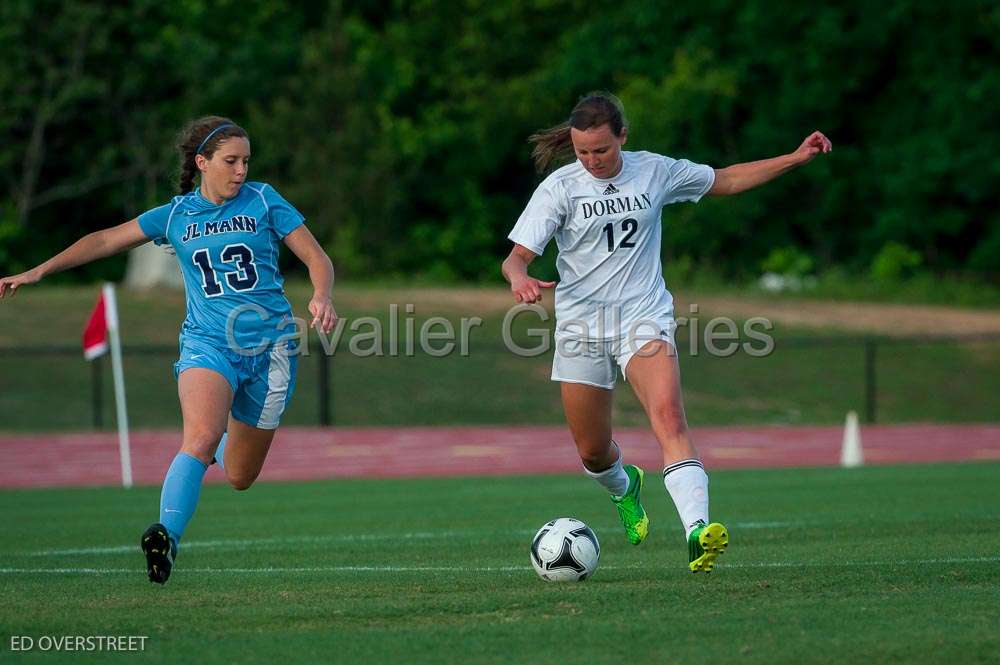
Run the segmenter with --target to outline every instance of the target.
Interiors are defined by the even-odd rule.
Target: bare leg
[[[634,546],[640,544],[648,534],[649,520],[639,502],[643,473],[639,468],[623,466],[621,453],[611,439],[611,412],[613,391],[582,384],[564,383],[562,385],[562,398],[567,419],[587,474],[607,490],[615,504],[629,540]]]
[[[233,398],[233,393],[227,380],[217,372],[204,368],[191,368],[181,373],[178,382],[178,392],[181,404],[183,420],[183,438],[181,451],[207,464],[211,461],[218,443],[226,429],[226,425]]]
[[[225,447],[223,464],[228,481],[236,490],[246,490],[251,486],[258,476],[265,461],[276,430],[263,429],[251,426],[235,419],[230,416],[229,421],[227,442]]]
[[[142,536],[141,543],[146,559],[149,581],[163,584],[169,578],[178,544],[197,507],[204,473],[213,456],[224,431],[233,396],[229,383],[217,372],[204,368],[191,368],[181,373],[178,382],[178,390],[183,416],[183,436],[181,448],[173,460],[165,476],[160,499],[159,521],[150,526]]]
[[[648,415],[652,429],[661,446],[664,463],[664,484],[676,507],[687,537],[696,529],[708,523],[708,477],[690,440],[681,395],[679,366],[674,347],[666,341],[659,340],[647,343],[627,364],[627,377]],[[712,559],[698,564],[710,567]]]
[[[612,466],[618,458],[618,452],[612,444],[611,435],[611,412],[613,391],[584,384],[561,382],[561,393],[566,418],[584,467],[593,472],[599,472]]]
[[[680,460],[697,459],[697,453],[690,440],[682,398],[679,366],[674,348],[668,342],[658,340],[647,343],[627,364],[627,378],[647,414],[654,433],[661,447],[665,467]]]

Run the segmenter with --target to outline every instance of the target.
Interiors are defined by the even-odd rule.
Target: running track
[[[404,477],[578,472],[580,465],[566,427],[287,428],[280,429],[260,479],[267,481],[319,479],[341,477]],[[65,434],[0,435],[0,488],[116,485],[121,482],[116,433],[75,433]],[[708,469],[765,467],[828,466],[838,464],[843,430],[838,427],[745,427],[695,429],[692,436]],[[919,462],[1000,460],[1000,424],[982,425],[910,425],[861,427],[866,464]],[[159,485],[180,444],[177,431],[133,431],[131,444],[135,484]],[[651,470],[661,466],[658,446],[648,429],[617,429],[615,438],[626,452],[628,460]],[[205,476],[208,482],[224,481],[216,466]]]

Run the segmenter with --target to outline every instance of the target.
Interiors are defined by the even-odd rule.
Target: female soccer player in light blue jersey
[[[315,291],[308,305],[313,325],[328,333],[337,319],[331,299],[333,265],[303,222],[305,218],[268,184],[246,181],[251,147],[245,130],[226,118],[212,116],[193,121],[182,133],[178,145],[181,154],[180,195],[124,224],[87,235],[56,256],[25,273],[0,280],[0,298],[43,277],[153,241],[173,247],[184,275],[188,311],[180,333],[180,358],[174,366],[183,418],[183,445],[168,469],[162,488],[159,519],[140,538],[150,581],[164,584],[171,573],[179,541],[196,508],[205,471],[214,460],[220,464],[233,487],[244,491],[256,480],[296,382],[295,328],[278,267],[279,244],[284,244],[306,265]]]
[[[518,303],[538,303],[543,289],[555,287],[556,345],[551,378],[560,383],[565,415],[586,472],[609,491],[630,542],[638,546],[647,536],[649,521],[639,499],[645,473],[638,466],[622,464],[622,453],[612,439],[612,393],[619,367],[643,405],[662,450],[664,484],[679,513],[689,547],[689,567],[692,572],[710,572],[729,540],[724,525],[708,521],[708,478],[690,440],[681,395],[679,368],[674,343],[673,300],[663,281],[660,257],[662,208],[673,203],[698,200],[705,195],[730,195],[756,187],[832,148],[829,139],[815,131],[792,154],[720,169],[647,152],[624,152],[627,128],[620,102],[610,94],[596,93],[581,99],[567,122],[532,136],[537,167],[543,171],[553,159],[576,154],[575,162],[554,171],[540,184],[509,236],[515,245],[501,268]],[[544,282],[528,276],[527,267],[554,237],[557,244],[559,282]]]

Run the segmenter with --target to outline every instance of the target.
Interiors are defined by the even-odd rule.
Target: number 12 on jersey
[[[626,234],[622,239],[620,247],[625,248],[631,248],[635,246],[635,242],[631,241],[630,239],[638,229],[638,223],[636,219],[632,218],[628,218],[621,221],[621,231]],[[603,230],[607,236],[607,248],[609,253],[615,251],[614,228],[614,223],[610,222],[603,227]]]
[[[226,281],[233,290],[238,292],[247,291],[254,288],[258,281],[258,275],[254,261],[253,251],[246,245],[241,243],[226,246],[220,254],[220,262],[233,264],[237,271],[225,273]],[[223,288],[216,276],[215,270],[208,249],[199,249],[192,256],[192,260],[202,273],[203,289],[206,296],[211,297],[217,296],[223,293]]]

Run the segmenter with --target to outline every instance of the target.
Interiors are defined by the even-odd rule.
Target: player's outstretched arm
[[[511,252],[502,265],[502,271],[503,275],[511,285],[511,290],[517,303],[535,303],[542,300],[542,288],[553,288],[557,283],[553,281],[543,281],[530,277],[527,273],[527,267],[537,256],[534,252],[519,244],[515,244]]]
[[[309,311],[314,317],[310,325],[325,333],[331,332],[336,324],[337,315],[332,303],[332,290],[334,275],[332,263],[309,229],[305,225],[301,225],[284,238],[284,243],[306,266],[315,291],[308,306]]]
[[[832,152],[832,143],[821,131],[815,131],[806,138],[795,152],[773,158],[753,162],[736,164],[722,169],[715,169],[715,181],[708,195],[731,195],[746,191],[770,181],[796,167],[806,164],[819,154]]]
[[[23,285],[36,283],[48,275],[65,270],[139,246],[150,240],[141,229],[136,218],[123,224],[91,233],[83,237],[61,252],[39,265],[22,273],[0,279],[0,297],[13,296],[18,288]]]

